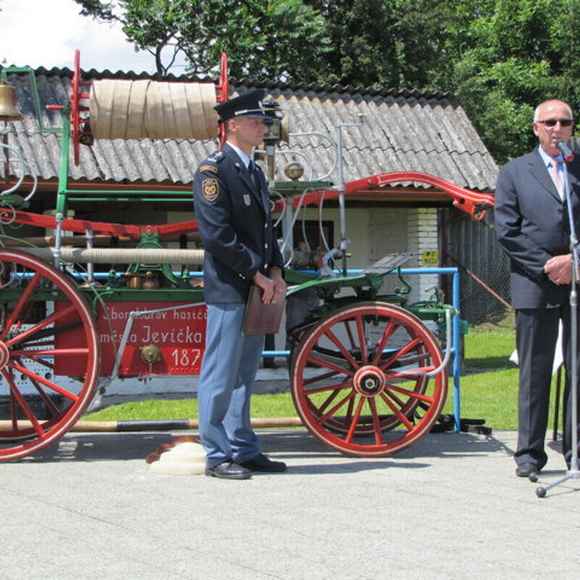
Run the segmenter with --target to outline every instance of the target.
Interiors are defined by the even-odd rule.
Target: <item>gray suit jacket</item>
[[[568,303],[569,286],[559,286],[552,283],[543,271],[544,265],[551,256],[569,253],[569,230],[566,204],[562,202],[537,148],[536,149],[530,153],[509,162],[499,174],[496,189],[495,220],[497,239],[511,259],[511,281],[512,303],[515,309],[548,307]],[[580,160],[577,156],[568,166],[574,221],[578,236],[580,234]]]

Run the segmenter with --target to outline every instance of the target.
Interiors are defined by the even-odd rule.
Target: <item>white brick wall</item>
[[[420,267],[426,267],[438,265],[438,250],[437,211],[435,208],[414,208],[408,210],[408,229],[409,251],[418,254],[417,258],[408,264],[409,266]],[[413,288],[410,299],[411,302],[428,299],[431,294],[430,289],[438,285],[438,276],[435,275],[423,276],[417,276]],[[436,264],[429,263],[428,256],[436,258]]]

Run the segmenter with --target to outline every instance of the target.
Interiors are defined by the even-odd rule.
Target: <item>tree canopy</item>
[[[568,101],[576,109],[580,103],[580,46],[576,40],[580,27],[580,0],[387,0],[75,0],[82,8],[81,13],[105,21],[118,20],[135,47],[153,53],[159,74],[165,74],[170,69],[177,53],[183,52],[193,75],[215,75],[220,53],[225,50],[229,54],[231,76],[238,79],[268,80],[302,84],[372,86],[397,89],[404,87],[449,92],[457,97],[497,161],[502,162],[529,149],[535,141],[530,126],[534,106],[545,99],[557,97]]]

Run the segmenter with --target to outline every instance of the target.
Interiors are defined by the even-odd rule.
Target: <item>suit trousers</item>
[[[559,320],[563,322],[563,349],[566,378],[563,409],[564,429],[563,451],[566,462],[570,463],[571,451],[571,398],[572,392],[570,387],[571,347],[570,306],[566,304],[555,308],[523,309],[516,310],[516,337],[520,371],[519,375],[518,442],[515,460],[518,465],[529,463],[541,470],[548,460],[544,449],[549,409],[549,402],[553,363],[558,334]]]
[[[229,460],[243,462],[257,455],[260,451],[257,437],[251,428],[250,409],[250,399],[264,341],[264,336],[243,336],[242,328],[245,304],[210,304],[208,308],[206,346],[198,388],[199,418],[199,430],[200,438],[207,455],[207,466],[211,467]]]

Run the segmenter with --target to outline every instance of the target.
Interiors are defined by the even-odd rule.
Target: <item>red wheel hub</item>
[[[370,366],[364,366],[358,369],[353,378],[353,384],[356,391],[364,397],[377,397],[383,392],[385,384],[385,376],[379,367]]]

